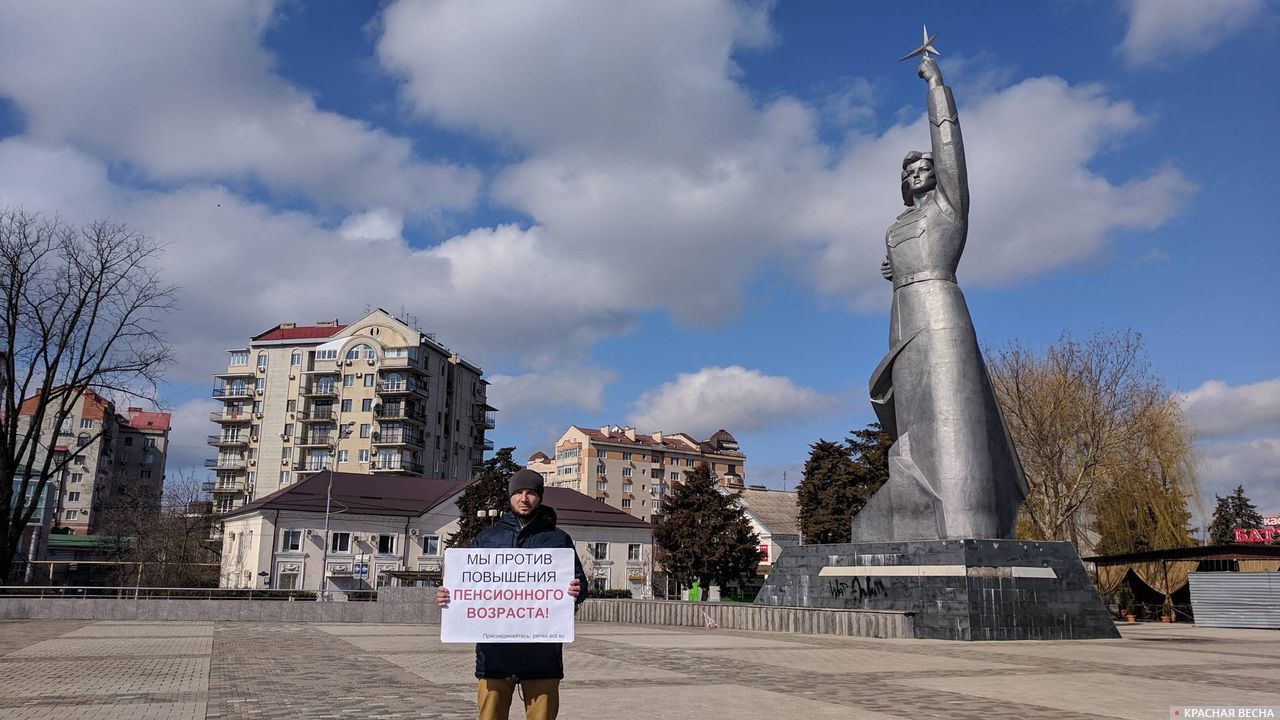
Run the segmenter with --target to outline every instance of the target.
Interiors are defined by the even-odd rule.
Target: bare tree
[[[0,371],[3,393],[0,409],[0,559],[0,578],[8,578],[15,548],[49,482],[58,477],[73,455],[56,453],[48,445],[50,433],[89,390],[109,398],[137,398],[156,401],[156,385],[173,352],[158,330],[159,319],[174,308],[177,290],[159,279],[155,265],[161,249],[157,243],[123,225],[100,221],[81,227],[20,210],[0,209],[0,340],[4,347]],[[101,429],[86,440],[93,443],[101,434]]]
[[[1186,499],[1196,495],[1191,438],[1179,406],[1145,360],[1140,335],[1129,331],[1109,335],[1098,333],[1082,341],[1065,332],[1056,343],[1039,354],[1016,342],[988,354],[993,385],[1025,469],[1030,491],[1022,507],[1019,537],[1072,541],[1078,548],[1094,546],[1099,531],[1106,542],[1121,550],[1138,536],[1159,527],[1160,543],[1167,547],[1188,543]]]
[[[118,586],[137,585],[155,587],[216,587],[219,579],[220,544],[209,540],[213,516],[211,503],[204,498],[199,481],[192,476],[181,476],[167,480],[161,498],[154,497],[154,491],[138,487],[127,488],[116,496],[112,504],[103,508],[103,532],[109,552],[119,564],[113,583]]]

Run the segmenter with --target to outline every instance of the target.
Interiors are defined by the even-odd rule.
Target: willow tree
[[[1178,403],[1145,358],[1140,334],[1126,331],[1111,334],[1097,333],[1083,340],[1064,332],[1057,342],[1040,352],[1016,342],[988,353],[992,382],[1027,476],[1029,491],[1021,510],[1018,533],[1022,538],[1072,541],[1079,549],[1106,552],[1174,547],[1190,544],[1188,500],[1198,498],[1191,434]]]
[[[75,454],[56,451],[51,435],[88,392],[115,400],[131,398],[156,401],[156,385],[173,353],[159,331],[160,321],[173,309],[177,290],[161,280],[157,267],[162,246],[125,226],[104,221],[78,226],[19,210],[0,209],[0,559],[0,580],[7,578],[22,535],[51,482],[55,482]],[[80,438],[85,446],[99,439],[100,431]]]

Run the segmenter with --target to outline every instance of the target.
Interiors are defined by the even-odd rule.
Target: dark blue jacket
[[[563,678],[562,644],[558,643],[476,643],[476,678],[538,679]],[[479,533],[474,544],[475,548],[567,548],[574,549],[573,541],[569,535],[556,527],[556,513],[550,506],[538,506],[530,522],[522,529],[515,515],[505,511],[495,524]],[[588,581],[575,551],[575,575],[579,581],[581,590],[576,603],[586,599]]]

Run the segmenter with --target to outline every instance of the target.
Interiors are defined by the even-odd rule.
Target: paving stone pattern
[[[1081,720],[1087,718],[1168,718],[1171,705],[1280,705],[1273,632],[1150,625],[1123,627],[1123,640],[961,643],[929,640],[899,640],[582,623],[565,655],[568,677],[563,686],[562,718],[600,720],[756,718],[1023,718],[1029,720]],[[223,719],[435,718],[457,720],[475,717],[471,646],[440,644],[437,626],[275,623],[86,622],[41,620],[0,622],[0,720]]]

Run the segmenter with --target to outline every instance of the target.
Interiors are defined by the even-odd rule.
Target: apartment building
[[[705,440],[700,441],[685,433],[639,433],[632,427],[604,426],[594,430],[571,425],[555,444],[554,458],[538,452],[529,459],[528,467],[545,475],[549,486],[570,488],[651,523],[660,518],[663,498],[671,484],[682,481],[684,471],[706,463],[724,488],[743,488],[745,458],[733,436],[723,428]]]
[[[55,464],[69,456],[71,461],[50,481],[52,488],[50,526],[71,534],[93,534],[101,529],[105,511],[121,503],[146,503],[158,508],[164,477],[171,414],[131,407],[123,414],[117,413],[113,402],[88,389],[62,417],[45,416],[33,470],[42,467],[47,451],[55,454]],[[39,398],[26,399],[20,410],[21,418],[34,418]],[[19,431],[25,433],[28,426],[24,422]]]
[[[484,433],[495,426],[495,409],[487,404],[487,384],[479,366],[384,310],[376,309],[351,325],[329,321],[306,327],[286,322],[252,338],[247,346],[230,349],[227,370],[216,375],[213,397],[224,402],[224,408],[210,415],[218,430],[207,438],[218,454],[205,463],[216,475],[205,487],[212,495],[216,512],[227,512],[325,469],[357,474],[399,473],[428,478],[469,480],[485,452],[494,448]]]

